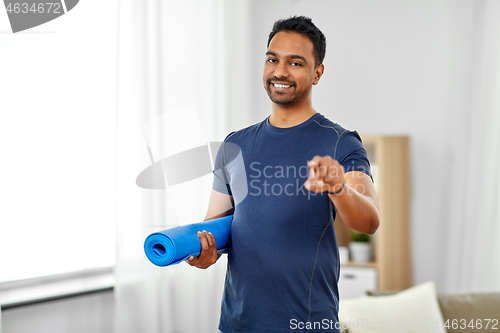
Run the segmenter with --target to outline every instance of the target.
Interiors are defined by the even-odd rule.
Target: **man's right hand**
[[[212,265],[217,261],[218,257],[216,244],[214,236],[210,233],[204,230],[202,231],[198,231],[197,235],[199,236],[200,240],[201,247],[201,251],[199,255],[195,257],[191,255],[186,261],[189,265],[197,267],[202,269],[206,269]]]
[[[203,269],[208,268],[216,262],[220,256],[217,253],[217,249],[215,239],[213,235],[204,231],[200,231],[196,234],[200,237],[201,251],[197,257],[191,256],[185,261],[190,265]],[[218,192],[212,189],[207,213],[204,221],[208,221],[212,219],[218,218],[230,215],[234,213],[234,202],[232,196]]]

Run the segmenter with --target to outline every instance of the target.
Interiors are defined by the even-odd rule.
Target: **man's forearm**
[[[341,216],[344,223],[352,229],[363,233],[372,234],[376,231],[379,225],[379,214],[377,206],[371,198],[355,190],[346,182],[345,186],[341,193],[337,194],[328,194],[337,209],[337,213]]]

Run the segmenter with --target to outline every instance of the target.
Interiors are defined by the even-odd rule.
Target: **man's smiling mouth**
[[[273,83],[274,87],[279,88],[288,88],[292,85]]]

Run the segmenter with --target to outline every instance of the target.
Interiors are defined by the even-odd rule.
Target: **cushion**
[[[372,291],[366,291],[366,294],[369,296],[386,296],[395,294],[401,291],[402,290],[376,290]]]
[[[463,332],[468,330],[477,329],[482,332],[485,331],[499,332],[500,326],[500,292],[492,292],[490,293],[475,293],[451,294],[447,295],[443,294],[438,294],[438,299],[445,322],[449,319],[449,325],[448,332]],[[479,324],[482,324],[479,330]]]
[[[344,300],[340,299],[339,318],[342,326],[348,328],[348,333],[364,332],[368,333],[373,332],[420,332],[447,333],[437,299],[435,286],[433,282],[427,282],[410,288],[393,295],[389,295],[382,297],[364,297]]]
[[[437,298],[448,332],[461,332],[481,326],[481,331],[493,331],[497,332],[500,327],[500,319],[498,315],[500,311],[500,292],[470,292],[466,293],[438,294]],[[394,294],[400,291],[396,290],[379,290],[375,291],[366,291],[369,296],[385,296]]]

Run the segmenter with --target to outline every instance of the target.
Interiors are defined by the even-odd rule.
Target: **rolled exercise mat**
[[[145,241],[144,246],[145,254],[152,263],[158,266],[166,266],[176,264],[186,259],[191,255],[196,256],[201,252],[201,245],[197,232],[205,230],[212,233],[215,239],[218,252],[224,252],[228,242],[230,234],[230,225],[233,215],[229,215],[224,217],[202,222],[171,228],[160,232],[156,232],[148,236]]]

